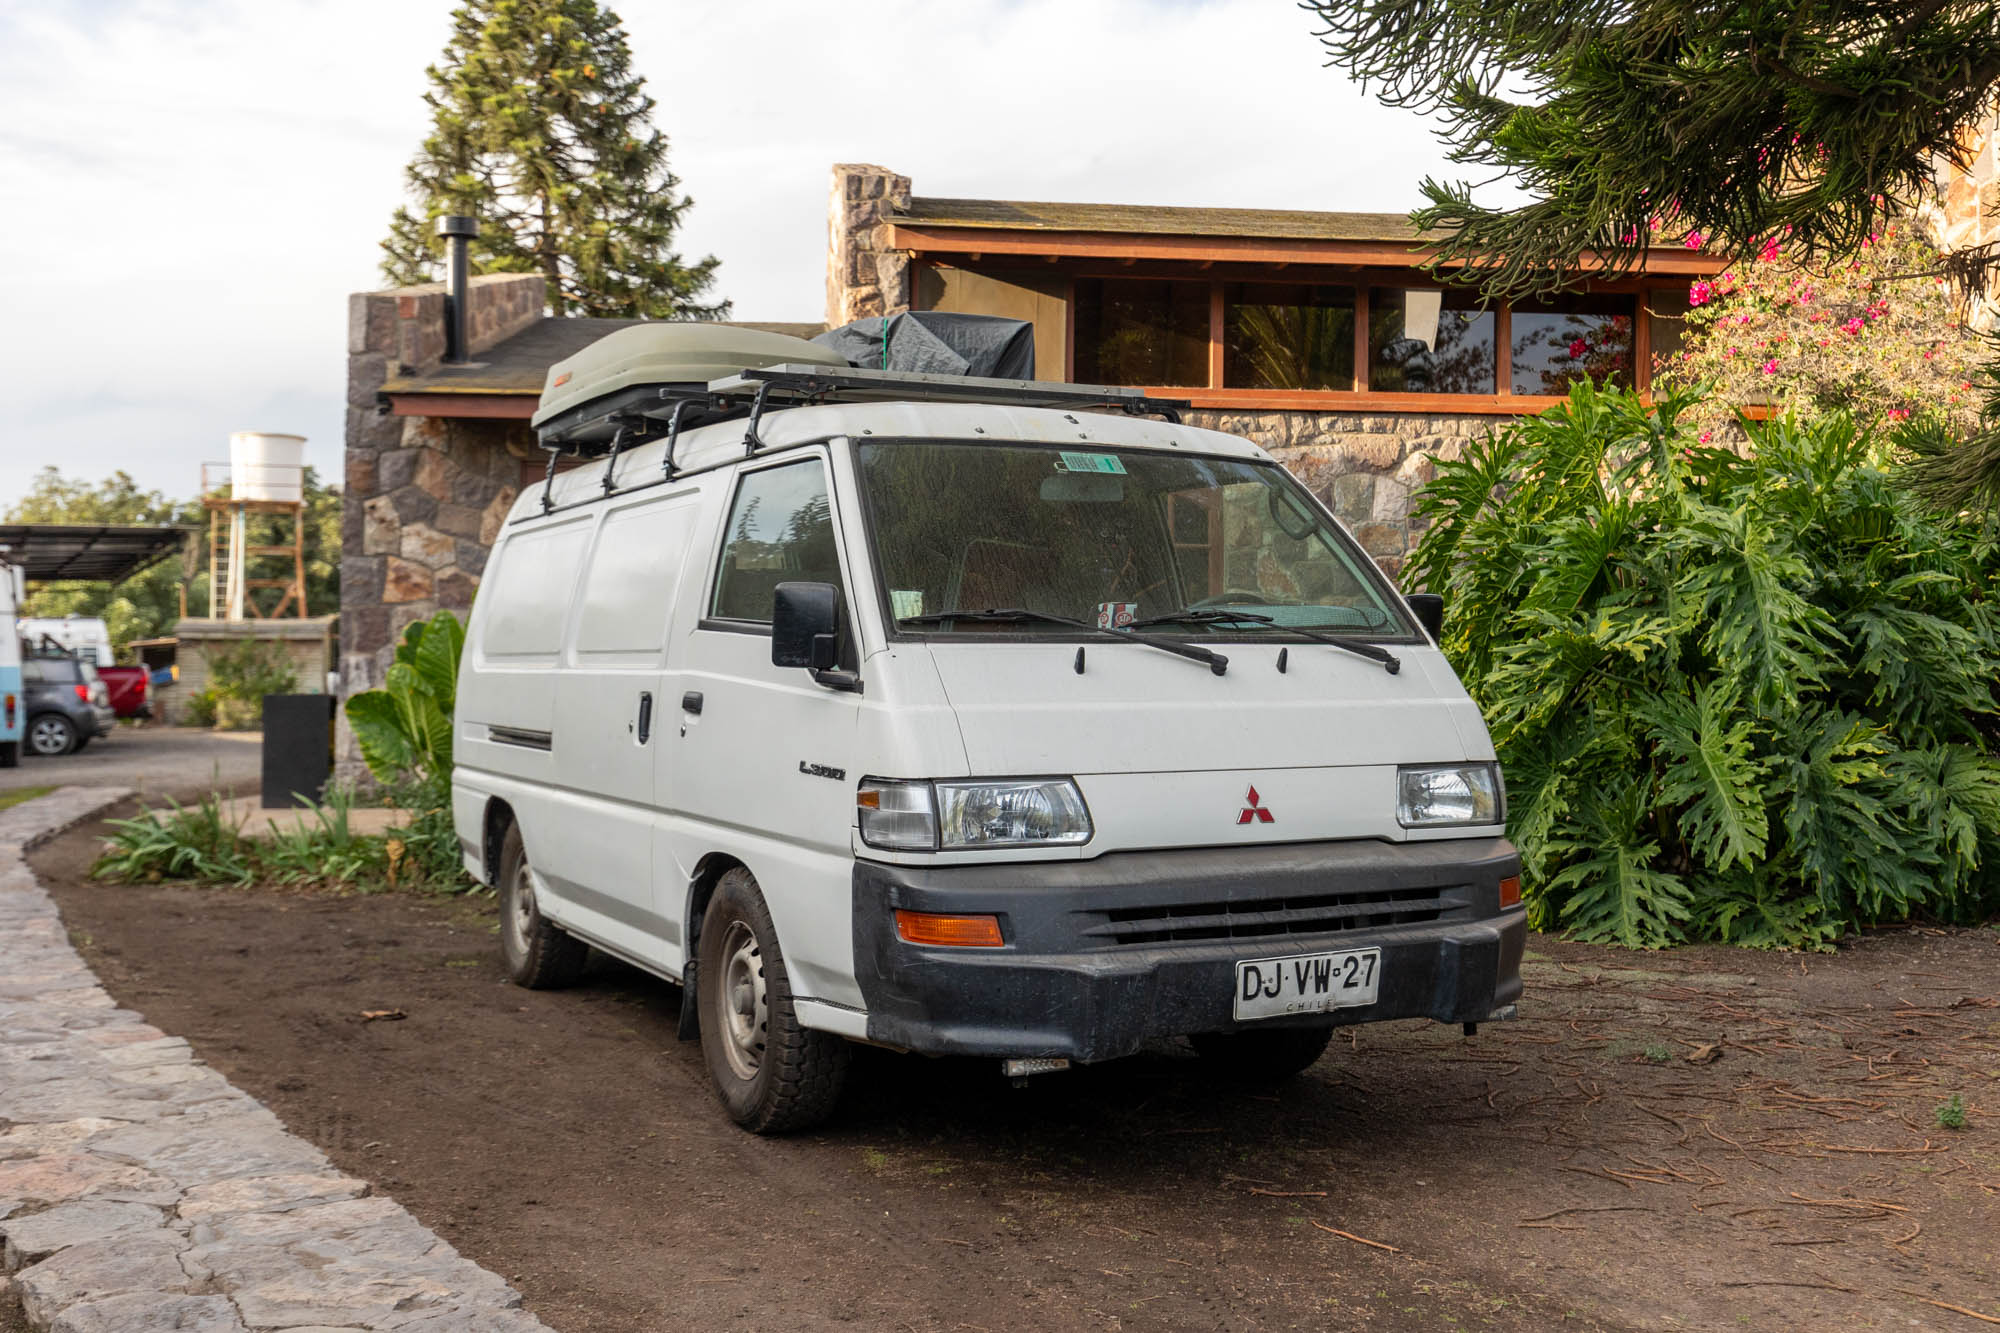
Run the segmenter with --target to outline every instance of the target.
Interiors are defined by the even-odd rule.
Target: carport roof
[[[28,579],[39,581],[68,580],[119,582],[152,566],[176,551],[192,529],[163,526],[53,525],[0,524],[0,553],[9,562],[22,567]]]

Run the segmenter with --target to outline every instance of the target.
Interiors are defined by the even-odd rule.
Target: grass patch
[[[0,792],[0,810],[4,810],[47,794],[56,789],[52,784],[11,789]]]
[[[475,887],[457,864],[440,871],[435,858],[411,855],[412,834],[406,829],[371,835],[358,832],[351,821],[352,794],[336,788],[324,803],[308,804],[308,818],[289,828],[275,828],[267,838],[247,837],[219,794],[212,793],[191,807],[169,800],[166,809],[148,809],[133,818],[109,821],[113,831],[91,873],[96,877],[124,883],[195,882],[246,885],[259,881],[288,885],[338,886],[366,892],[397,888],[449,893]]]
[[[1966,1126],[1966,1112],[1962,1097],[1959,1093],[1953,1093],[1946,1101],[1938,1106],[1935,1112],[1935,1123],[1940,1129],[1961,1130]]]

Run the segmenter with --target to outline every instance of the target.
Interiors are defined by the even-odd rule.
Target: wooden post
[[[1366,393],[1369,389],[1370,320],[1369,289],[1364,281],[1357,281],[1354,305],[1354,359],[1353,388],[1356,393]]]
[[[1223,283],[1211,282],[1209,288],[1210,295],[1209,312],[1209,346],[1207,386],[1211,388],[1223,388],[1224,372],[1224,359],[1225,316]]]

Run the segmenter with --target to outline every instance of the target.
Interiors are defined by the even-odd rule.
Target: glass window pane
[[[1380,392],[1491,394],[1495,392],[1497,320],[1493,311],[1480,309],[1478,299],[1472,292],[1457,290],[1374,288],[1370,295],[1370,338],[1369,389]]]
[[[712,614],[720,618],[770,623],[775,589],[780,582],[820,582],[841,585],[837,548],[823,467],[817,458],[744,475],[731,511],[712,603]]]
[[[1289,475],[1275,465],[1136,449],[1071,451],[1055,446],[872,441],[859,445],[861,483],[867,499],[877,560],[896,619],[961,609],[1020,608],[1092,623],[1107,618],[1171,617],[1191,609],[1248,613],[1252,620],[1214,624],[1200,617],[1156,626],[1157,633],[1198,637],[1271,635],[1288,626],[1398,636],[1409,632],[1391,592],[1364,554],[1325,517]],[[1062,624],[961,621],[912,626],[927,634],[1075,635]]]
[[[1564,395],[1572,381],[1586,377],[1601,385],[1631,386],[1633,382],[1633,316],[1636,299],[1629,295],[1573,294],[1543,302],[1525,301],[1514,304],[1511,322],[1512,391],[1517,394]]]
[[[1135,279],[1079,279],[1075,286],[1075,380],[1080,383],[1149,386],[1205,386],[1208,382],[1209,285],[1202,282],[1162,281]]]
[[[1229,284],[1224,287],[1225,354],[1223,386],[1237,388],[1352,391],[1354,384],[1354,292],[1352,288],[1262,284]]]

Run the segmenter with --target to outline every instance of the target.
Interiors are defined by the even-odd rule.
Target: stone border
[[[318,1150],[287,1132],[274,1114],[196,1059],[187,1045],[117,1006],[68,943],[58,910],[25,863],[25,849],[129,796],[126,789],[68,787],[0,813],[0,1270],[0,1296],[17,1287],[31,1328],[52,1333],[237,1333],[281,1329],[296,1333],[549,1333],[503,1280],[470,1262],[388,1197],[372,1196],[367,1182],[338,1173]]]

